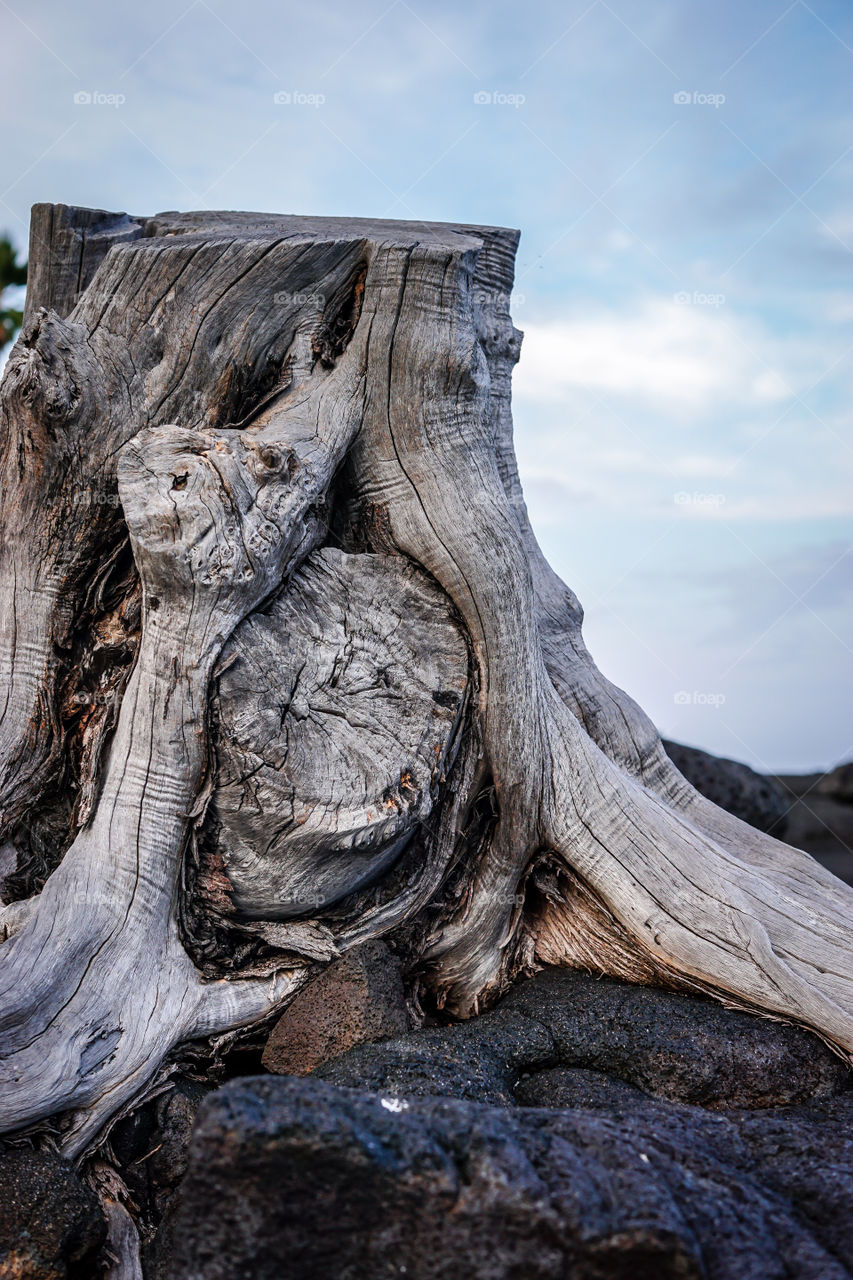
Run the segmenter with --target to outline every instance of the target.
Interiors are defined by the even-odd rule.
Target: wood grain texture
[[[216,700],[216,781],[210,812],[217,836],[210,851],[230,883],[236,914],[269,921],[313,914],[373,882],[393,865],[417,826],[430,816],[444,777],[448,751],[463,707],[468,675],[467,645],[446,598],[424,573],[400,556],[350,555],[328,547],[313,554],[272,604],[248,617],[225,648]]]
[[[725,1001],[808,1025],[848,1056],[853,1053],[853,892],[805,856],[734,820],[698,796],[669,761],[647,716],[597,671],[582,641],[580,604],[545,563],[527,519],[511,439],[510,378],[522,341],[508,314],[517,234],[503,229],[224,213],[166,214],[149,219],[42,209],[37,216],[46,255],[34,292],[60,310],[31,308],[0,389],[0,463],[5,494],[0,552],[0,791],[5,833],[21,856],[54,793],[71,794],[56,867],[39,893],[10,904],[0,917],[0,1125],[9,1130],[59,1115],[66,1150],[85,1153],[112,1119],[150,1089],[183,1041],[226,1032],[265,1015],[296,990],[312,965],[401,925],[439,1005],[468,1016],[523,969],[544,960],[705,990]],[[221,902],[267,950],[226,979],[186,932],[186,897],[210,887],[209,865],[193,880],[187,856],[210,821]],[[66,715],[81,687],[110,689],[116,708],[82,737]]]

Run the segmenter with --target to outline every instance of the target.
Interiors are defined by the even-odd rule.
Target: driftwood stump
[[[5,1132],[52,1119],[67,1154],[91,1151],[113,1119],[151,1092],[181,1045],[254,1023],[282,1005],[323,962],[370,938],[402,929],[425,996],[461,1017],[475,1012],[517,974],[545,962],[710,993],[726,1002],[807,1025],[848,1056],[853,1052],[853,892],[803,854],[740,822],[700,797],[670,762],[648,717],[597,671],[582,641],[580,604],[545,563],[527,519],[512,444],[510,378],[522,341],[508,314],[517,233],[499,228],[228,213],[165,214],[146,219],[57,206],[35,207],[26,320],[2,381],[0,424],[3,505],[0,550],[0,797],[5,906],[0,917],[0,1119]]]

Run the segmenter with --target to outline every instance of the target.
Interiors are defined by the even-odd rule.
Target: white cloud
[[[727,312],[725,303],[714,305],[700,302],[680,303],[672,299],[652,299],[631,313],[615,312],[527,325],[515,387],[519,394],[540,401],[559,400],[572,389],[581,388],[624,397],[630,396],[698,411],[725,400],[751,406],[782,401],[792,390],[781,370],[755,350],[767,344],[745,321]]]
[[[710,478],[729,475],[737,462],[736,456],[724,455],[687,454],[663,458],[636,450],[615,449],[598,452],[597,457],[600,464],[608,470],[625,472],[634,475],[638,473],[679,478]]]
[[[546,472],[530,468],[525,468],[523,484],[525,497],[529,510],[534,513],[537,527],[553,526],[560,527],[564,522],[567,510],[585,506],[596,499],[596,495],[589,489],[582,489],[563,483],[552,471]]]
[[[815,545],[803,545],[765,559],[754,552],[750,562],[736,570],[707,575],[728,595],[735,617],[754,617],[757,623],[765,625],[783,609],[794,607],[827,611],[841,607],[853,599],[853,544],[836,540]]]
[[[840,242],[847,248],[853,251],[853,216],[847,208],[836,213],[823,217],[820,224],[820,229],[824,236],[836,245]]]
[[[847,325],[853,322],[853,293],[836,292],[818,300],[827,321],[832,324]]]

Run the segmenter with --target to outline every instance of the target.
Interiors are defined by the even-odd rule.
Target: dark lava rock
[[[340,1088],[319,1080],[263,1077],[231,1082],[204,1102],[191,1144],[189,1167],[172,1225],[171,1280],[312,1280],[325,1276],[357,1280],[564,1280],[569,1277],[657,1280],[692,1277],[720,1280],[842,1280],[853,1266],[853,1227],[849,1207],[853,1184],[853,1094],[815,1108],[725,1114],[633,1097],[613,1113],[585,1108],[508,1110],[477,1103],[431,1098],[403,1099]]]
[[[785,839],[786,815],[790,805],[784,790],[774,778],[758,773],[743,763],[712,755],[697,748],[665,740],[663,745],[668,756],[684,776],[703,796],[744,821],[761,830],[773,833],[778,839]]]
[[[187,1174],[168,1211],[157,1244],[154,1280],[306,1280],[329,1275],[339,1280],[540,1280],[702,1277],[717,1280],[826,1280],[853,1276],[853,1094],[850,1071],[812,1034],[694,998],[551,969],[514,988],[494,1010],[464,1025],[426,1030],[351,1050],[306,1079],[248,1078],[230,1083],[203,1102],[191,1141]]]
[[[817,790],[822,794],[828,796],[841,804],[853,805],[853,760],[842,764],[823,776],[818,784]]]
[[[495,1009],[469,1022],[450,1027],[412,1033],[396,1040],[355,1049],[317,1071],[319,1076],[337,1084],[398,1092],[403,1096],[442,1095],[512,1106],[516,1082],[526,1073],[562,1065],[596,1071],[658,1097],[714,1108],[767,1107],[827,1098],[851,1087],[851,1071],[817,1037],[802,1029],[723,1007],[714,1001],[595,977],[567,969],[549,969],[514,987]]]
[[[784,838],[791,844],[811,854],[835,875],[853,886],[853,804],[850,799],[853,765],[846,763],[829,774],[781,776],[778,780],[785,790],[790,805]]]
[[[525,1075],[519,1079],[515,1089],[515,1101],[520,1106],[576,1109],[601,1110],[618,1114],[624,1109],[636,1108],[642,1101],[650,1101],[649,1095],[632,1085],[601,1072],[578,1068],[555,1067]]]
[[[158,1220],[186,1170],[186,1153],[196,1114],[203,1098],[211,1091],[211,1086],[176,1074],[170,1082],[168,1089],[114,1125],[109,1136],[109,1143],[122,1178],[141,1215],[140,1224],[144,1229],[150,1221]]]
[[[97,1257],[106,1235],[106,1225],[97,1196],[79,1177],[72,1165],[53,1154],[24,1147],[7,1148],[0,1152],[0,1276],[5,1280],[81,1280],[98,1275]]]
[[[149,1107],[151,1115],[151,1132],[145,1138],[145,1148],[134,1160],[122,1167],[121,1173],[136,1204],[142,1212],[139,1220],[144,1275],[168,1275],[167,1262],[170,1240],[168,1228],[158,1232],[154,1229],[170,1211],[175,1196],[187,1169],[188,1149],[194,1123],[201,1103],[211,1090],[208,1085],[178,1076],[173,1089],[159,1096]],[[114,1151],[116,1147],[114,1128],[111,1141]]]
[[[149,1183],[149,1193],[155,1214],[162,1212],[186,1171],[188,1146],[198,1109],[210,1090],[206,1085],[178,1078],[175,1089],[157,1098],[155,1105],[156,1127],[150,1157],[143,1156],[138,1165],[146,1169]]]
[[[404,989],[399,961],[382,941],[372,941],[354,949],[330,965],[297,994],[271,1032],[262,1059],[264,1068],[276,1074],[307,1075],[324,1063],[356,1045],[399,1034],[408,1027]]]

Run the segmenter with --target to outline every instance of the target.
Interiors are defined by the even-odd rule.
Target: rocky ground
[[[758,773],[739,762],[722,759],[692,747],[666,741],[667,752],[684,775],[709,799],[756,827],[808,852],[847,883],[853,884],[853,762],[843,764],[826,774],[768,776]]]
[[[516,987],[495,1010],[468,1024],[419,1031],[351,1049],[304,1077],[252,1077],[231,1082],[204,1101],[190,1141],[186,1174],[147,1253],[149,1274],[157,1280],[308,1277],[510,1278],[611,1277],[829,1278],[853,1275],[853,1092],[849,1070],[809,1033],[723,1008],[708,1001],[552,969]],[[328,974],[318,1000],[327,1011],[349,995]]]
[[[493,1010],[464,1025],[413,1027],[400,966],[388,946],[375,942],[331,965],[298,996],[266,1038],[229,1054],[220,1088],[184,1072],[165,1093],[116,1126],[106,1155],[120,1174],[142,1236],[145,1280],[391,1280],[504,1280],[705,1277],[715,1280],[829,1280],[853,1275],[853,1075],[825,1045],[805,1031],[725,1008],[708,1000],[550,969],[519,985]],[[88,1177],[60,1160],[43,1134],[36,1143],[7,1141],[0,1155],[0,1276],[23,1280],[95,1280],[109,1266],[102,1209]],[[853,778],[848,767],[824,778],[768,780],[736,766],[714,772],[699,752],[677,761],[712,798],[807,847],[836,871],[853,879]]]
[[[783,776],[776,779],[785,792],[787,807],[784,840],[809,852],[836,875],[853,885],[853,764],[846,764],[828,774]]]

